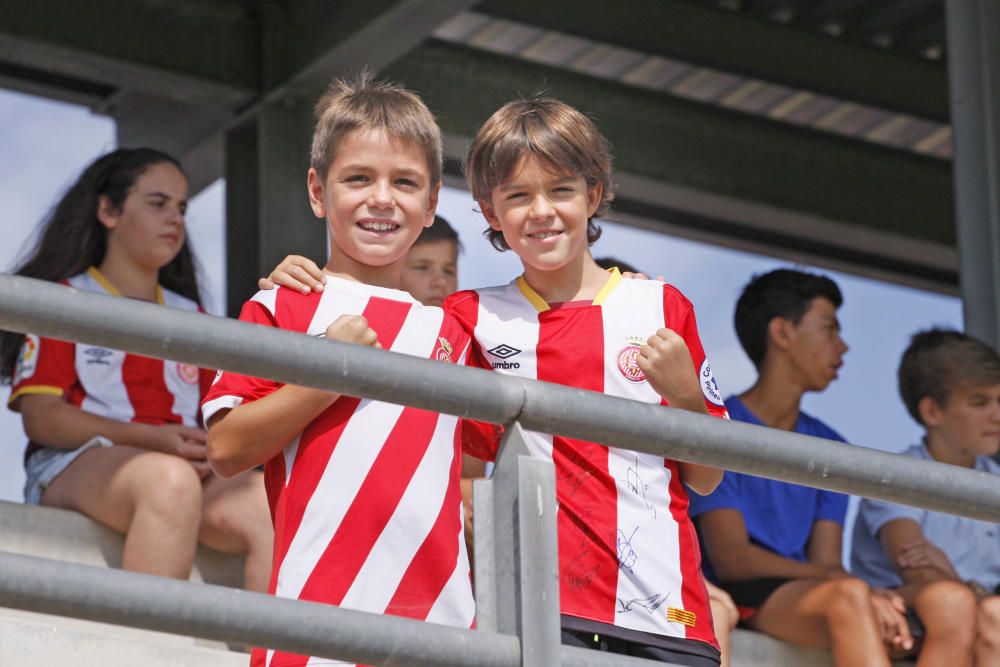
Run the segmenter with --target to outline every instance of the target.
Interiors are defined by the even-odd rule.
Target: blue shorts
[[[94,447],[112,446],[113,442],[102,436],[96,436],[79,447],[71,450],[43,446],[29,456],[25,463],[26,480],[24,489],[25,503],[37,505],[41,503],[42,496],[50,483],[81,455],[85,451]]]

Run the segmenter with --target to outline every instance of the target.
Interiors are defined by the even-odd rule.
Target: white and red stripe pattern
[[[198,424],[198,408],[203,388],[207,388],[212,373],[187,364],[151,358],[92,345],[28,336],[8,405],[16,410],[19,397],[31,394],[45,394],[61,396],[69,403],[91,413],[119,421],[158,424],[176,423],[194,426]],[[118,292],[94,267],[69,279],[65,283],[74,288],[119,296]],[[157,302],[167,306],[193,311],[201,310],[194,301],[164,289],[159,288]],[[38,447],[30,445],[28,455]]]
[[[267,464],[265,473],[275,526],[275,553],[270,592],[281,596],[465,627],[475,622],[468,561],[464,540],[460,488],[461,454],[455,417],[382,402],[342,396]],[[260,293],[245,305],[240,319],[321,336],[329,324],[345,313],[364,315],[386,350],[437,360],[443,356],[463,364],[470,337],[440,309],[421,306],[405,293],[329,277],[323,294],[302,295],[282,288]],[[224,372],[210,391],[202,408],[206,420],[218,411],[260,398],[281,386],[269,381]],[[284,666],[340,663],[258,649],[253,656],[252,665]]]
[[[664,458],[531,431],[528,445],[533,455],[554,460],[557,482],[561,609],[563,614],[663,636],[700,641],[716,647],[707,595],[700,569],[700,553],[677,463]],[[475,336],[476,358],[500,372],[577,387],[649,403],[664,403],[634,364],[636,348],[662,326],[672,329],[684,337],[695,363],[715,393],[706,392],[706,404],[712,414],[725,417],[725,408],[716,402],[717,391],[700,342],[691,305],[676,289],[658,282],[626,280],[613,270],[606,286],[594,301],[549,305],[522,278],[506,286],[454,294],[444,305]],[[470,451],[480,453],[490,448],[487,443],[466,443]],[[465,435],[480,435],[472,428]]]

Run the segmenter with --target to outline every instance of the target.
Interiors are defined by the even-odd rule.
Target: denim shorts
[[[29,456],[25,463],[26,480],[24,490],[26,504],[40,504],[43,494],[51,482],[85,451],[94,447],[107,446],[112,446],[113,442],[102,436],[96,436],[79,447],[71,450],[43,446]]]

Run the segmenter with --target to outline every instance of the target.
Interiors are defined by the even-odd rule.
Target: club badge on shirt
[[[617,359],[617,366],[623,377],[630,382],[638,384],[646,381],[646,377],[643,371],[639,367],[637,361],[642,345],[646,341],[638,337],[629,337],[627,345],[618,352]]]
[[[196,384],[199,379],[199,371],[197,366],[187,363],[177,363],[177,373],[182,381],[188,384]]]

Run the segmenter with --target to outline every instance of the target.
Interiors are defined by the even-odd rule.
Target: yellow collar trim
[[[616,287],[618,286],[622,279],[622,275],[617,267],[613,267],[608,270],[611,275],[601,290],[593,301],[593,305],[602,305]]]
[[[118,289],[101,273],[97,267],[92,266],[87,269],[87,274],[106,290],[110,295],[117,296],[122,296]],[[156,302],[162,306],[164,303],[164,296],[162,287],[157,284],[156,293]]]
[[[517,278],[516,283],[517,287],[525,298],[539,313],[551,310],[548,302],[529,285],[523,275]],[[616,266],[608,270],[609,278],[598,294],[592,301],[592,305],[602,305],[608,297],[620,283],[622,279],[621,273]]]

